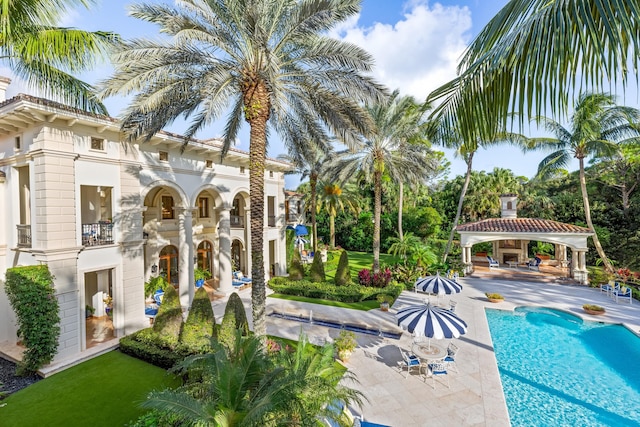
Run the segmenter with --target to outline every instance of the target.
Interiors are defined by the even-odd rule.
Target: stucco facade
[[[17,339],[14,315],[9,305],[3,287],[6,268],[46,263],[55,277],[54,283],[61,310],[61,331],[57,360],[86,350],[85,306],[92,306],[100,316],[106,314],[102,296],[108,293],[113,299],[113,327],[117,338],[146,326],[144,284],[152,275],[163,274],[178,289],[183,307],[189,306],[194,294],[193,267],[209,269],[220,293],[232,292],[232,269],[239,269],[250,275],[251,256],[249,194],[249,154],[232,148],[222,161],[221,146],[218,140],[192,140],[182,153],[183,137],[162,132],[148,142],[132,143],[123,141],[117,120],[78,111],[57,103],[24,95],[7,100],[0,99],[0,342],[15,343]],[[267,277],[285,273],[284,173],[291,167],[286,163],[268,158],[265,171],[264,266]],[[0,86],[8,84],[7,79],[0,79]]]

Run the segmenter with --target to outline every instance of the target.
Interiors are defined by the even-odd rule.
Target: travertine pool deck
[[[395,427],[420,426],[509,426],[510,424],[485,313],[485,307],[509,310],[522,305],[543,306],[564,310],[587,320],[622,324],[640,336],[640,304],[635,300],[633,306],[625,302],[616,303],[596,288],[564,284],[503,280],[491,278],[461,278],[463,292],[452,297],[457,302],[456,313],[469,324],[467,333],[454,341],[460,349],[457,359],[458,373],[449,373],[450,389],[442,382],[437,382],[434,390],[430,379],[426,381],[415,372],[405,379],[405,372],[398,372],[397,363],[401,358],[397,345],[408,350],[411,345],[411,336],[405,332],[399,340],[357,333],[359,347],[345,365],[357,376],[359,383],[350,385],[362,391],[368,399],[361,408],[353,408],[367,420]],[[307,316],[329,318],[347,323],[354,323],[376,329],[396,329],[395,313],[402,307],[423,302],[427,295],[404,291],[389,312],[374,310],[366,312],[267,298],[267,310]],[[313,342],[320,343],[337,337],[339,330],[301,322],[269,318],[267,328],[269,334],[296,339],[302,329]],[[586,315],[581,308],[585,302],[604,306],[608,312],[603,316]],[[505,301],[498,304],[489,303],[484,296],[484,292],[499,292],[505,297]],[[223,314],[225,300],[213,302],[216,318],[219,322]],[[250,290],[240,292],[250,314]],[[448,295],[440,301],[448,303]]]

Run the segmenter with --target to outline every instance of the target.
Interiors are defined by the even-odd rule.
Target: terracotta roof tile
[[[550,220],[535,218],[493,218],[459,225],[455,229],[460,232],[507,232],[511,233],[515,232],[528,233],[570,233],[589,234],[592,232],[587,228]]]

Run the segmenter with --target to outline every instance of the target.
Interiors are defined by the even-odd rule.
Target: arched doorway
[[[241,271],[246,274],[246,271],[244,271],[244,266],[242,260],[243,244],[237,239],[233,241],[231,249],[231,255],[232,267],[234,271]]]
[[[210,242],[205,240],[201,242],[198,246],[197,251],[197,263],[196,267],[209,272],[213,278],[213,246]]]
[[[179,264],[178,251],[176,247],[172,245],[167,245],[161,251],[159,257],[159,274],[175,287],[178,287],[179,279]]]

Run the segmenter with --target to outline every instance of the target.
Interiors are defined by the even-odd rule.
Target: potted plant
[[[194,269],[194,277],[195,283],[198,288],[202,286],[207,279],[211,278],[211,274],[208,270],[200,269],[202,268],[198,268]]]
[[[584,304],[582,307],[584,311],[588,314],[595,315],[601,315],[605,314],[605,308],[598,305],[592,304]]]
[[[88,318],[92,317],[95,312],[95,308],[89,305],[86,305],[86,309],[85,314],[86,318]]]
[[[151,299],[152,299],[154,293],[158,290],[165,291],[169,284],[165,277],[161,276],[151,277],[144,285],[145,287],[145,297]]]
[[[341,361],[346,362],[348,361],[348,359],[357,346],[356,336],[354,332],[343,329],[335,340],[334,342],[336,349],[338,357]]]
[[[380,310],[383,311],[388,311],[390,305],[393,301],[393,297],[387,294],[378,294],[377,296],[377,300],[380,304]]]
[[[504,301],[504,297],[500,294],[498,293],[485,293],[486,296],[489,301],[493,303],[498,303]]]
[[[113,299],[110,295],[106,294],[106,295],[103,299],[104,304],[105,302],[105,309],[106,313],[108,316],[112,316],[113,306]]]

